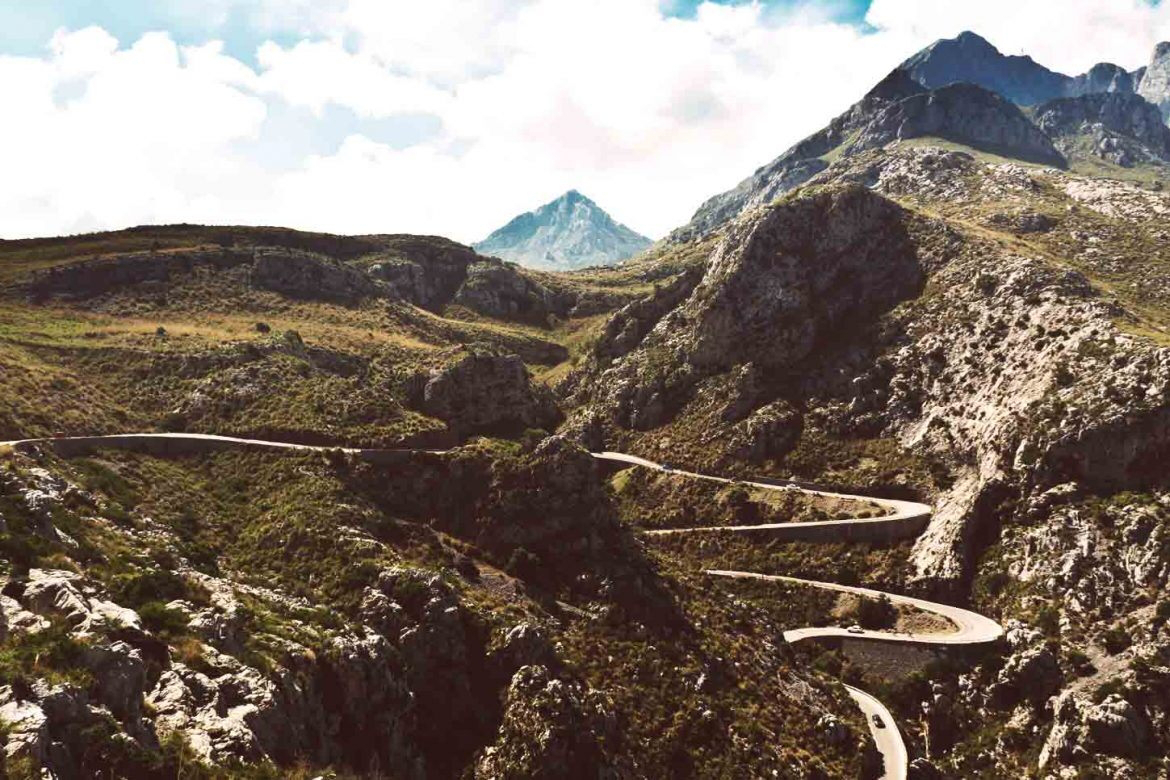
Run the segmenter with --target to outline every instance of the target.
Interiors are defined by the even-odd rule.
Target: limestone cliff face
[[[1112,92],[1060,99],[1046,103],[1038,108],[1035,117],[1036,125],[1070,155],[1077,154],[1079,144],[1089,143],[1089,153],[1124,167],[1151,161],[1170,161],[1170,131],[1157,107],[1138,95],[1121,92]]]
[[[597,374],[582,384],[577,399],[594,398],[624,425],[645,428],[657,426],[674,413],[701,379],[753,361],[765,368],[797,364],[808,356],[815,346],[847,318],[863,322],[917,291],[923,276],[907,237],[898,206],[859,187],[817,193],[755,212],[736,222],[711,254],[704,277],[688,296],[647,332],[636,349],[627,354],[612,342],[627,338],[624,327],[595,346]],[[625,355],[606,368],[607,356]]]
[[[1157,45],[1150,63],[1145,70],[1138,89],[1138,93],[1147,100],[1158,107],[1166,121],[1170,123],[1170,42],[1164,42]]]

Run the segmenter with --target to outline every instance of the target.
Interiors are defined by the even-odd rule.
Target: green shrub
[[[1123,651],[1132,645],[1133,639],[1130,632],[1119,626],[1112,626],[1103,633],[1102,638],[1103,643],[1106,649],[1109,653],[1114,655]]]
[[[162,601],[153,601],[142,605],[138,610],[143,626],[152,632],[164,638],[182,636],[187,630],[188,619],[182,611],[168,607]]]

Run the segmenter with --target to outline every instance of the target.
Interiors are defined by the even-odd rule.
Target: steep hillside
[[[561,342],[570,326],[637,296],[637,283],[626,289],[592,284],[588,277],[564,280],[484,257],[445,239],[405,236],[346,238],[267,229],[148,228],[59,241],[18,241],[1,243],[0,356],[9,389],[0,401],[0,438],[154,428],[280,436],[293,441],[437,445],[459,441],[466,435],[554,425],[559,416],[542,387],[531,385],[527,371],[547,371],[570,360]],[[446,388],[457,388],[464,396],[482,394],[473,413],[465,412]],[[531,411],[518,414],[496,398],[527,399]]]
[[[518,216],[483,240],[475,244],[476,250],[487,255],[497,256],[530,267],[551,270],[570,270],[599,265],[610,265],[634,256],[651,245],[651,241],[617,222],[591,200],[574,189],[533,211]]]

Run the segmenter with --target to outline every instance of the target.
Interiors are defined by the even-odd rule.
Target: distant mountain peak
[[[631,257],[649,246],[652,241],[616,221],[592,200],[576,189],[570,189],[562,195],[532,211],[517,216],[483,240],[473,245],[478,252],[533,267],[554,270],[569,270],[596,265],[609,265]]]

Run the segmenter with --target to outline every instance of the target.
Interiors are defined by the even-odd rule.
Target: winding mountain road
[[[913,607],[940,616],[956,627],[950,633],[899,633],[826,627],[797,628],[784,632],[784,639],[790,643],[826,637],[937,645],[969,645],[997,641],[1004,631],[995,621],[965,609],[872,589],[784,576],[741,571],[707,570],[706,574],[716,577],[780,581],[871,598],[888,597],[892,603]],[[24,448],[46,444],[75,452],[101,448],[145,450],[162,446],[169,450],[194,452],[241,447],[260,450],[342,452],[373,457],[421,450],[370,449],[302,444],[197,433],[137,433],[129,434],[13,440],[0,443],[0,447]],[[921,528],[930,519],[931,507],[916,502],[828,492],[806,483],[793,481],[751,481],[739,483],[766,490],[795,491],[810,495],[877,504],[890,512],[886,516],[802,523],[783,523],[748,526],[709,526],[644,531],[648,535],[667,535],[696,533],[793,530],[797,525],[804,532],[811,528],[821,532],[841,531],[841,538],[849,538],[850,529],[883,524],[902,536]],[[861,708],[884,763],[884,777],[897,780],[907,777],[907,755],[905,744],[888,709],[875,698],[861,690],[846,685],[848,693]],[[618,452],[591,453],[596,459],[626,464],[687,477],[727,484],[738,480],[670,468],[643,458]],[[443,450],[425,450],[439,454]]]
[[[941,617],[954,626],[954,630],[946,633],[906,633],[832,627],[808,627],[784,631],[784,639],[790,643],[819,638],[835,638],[932,645],[969,645],[994,642],[1003,635],[1003,627],[989,618],[958,607],[856,586],[744,571],[706,570],[708,576],[784,582],[871,598],[888,598],[893,604],[913,607]],[[793,490],[809,495],[874,503],[892,512],[880,518],[862,518],[806,523],[781,523],[750,526],[707,526],[646,531],[647,535],[672,535],[697,533],[794,530],[798,527],[820,526],[845,531],[862,526],[885,523],[897,534],[916,536],[929,520],[932,508],[922,503],[830,492],[801,481],[742,481],[745,485],[768,490]],[[862,711],[884,763],[884,779],[902,780],[907,776],[908,761],[905,743],[891,714],[879,700],[857,688],[846,686],[847,691]],[[638,466],[658,471],[727,484],[737,480],[669,468],[640,457],[614,452],[593,453],[595,458]],[[878,727],[874,717],[885,725]]]

